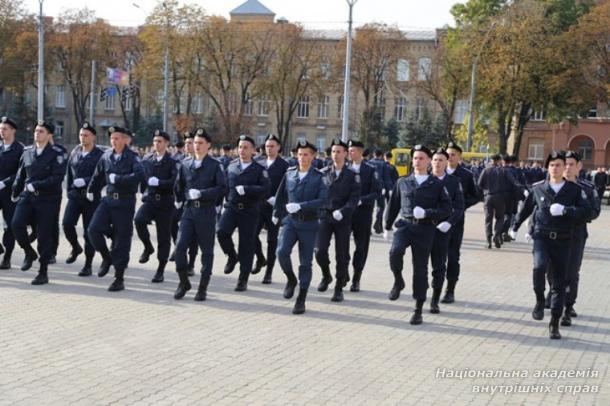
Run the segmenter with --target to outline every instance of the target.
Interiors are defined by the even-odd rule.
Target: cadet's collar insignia
[[[269,178],[269,176],[267,170],[263,170],[263,175],[265,178]]]
[[[356,183],[360,183],[361,181],[360,176],[361,175],[357,174],[356,173],[355,178]]]
[[[64,159],[63,155],[57,155],[57,161],[60,165],[63,164],[64,160]]]

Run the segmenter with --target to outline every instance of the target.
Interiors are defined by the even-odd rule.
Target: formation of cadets
[[[570,326],[574,317],[580,269],[587,237],[587,223],[599,216],[602,188],[583,177],[581,158],[575,151],[550,153],[543,169],[535,165],[531,168],[515,167],[515,157],[494,155],[488,167],[462,163],[462,149],[455,142],[433,150],[418,144],[411,149],[412,171],[401,179],[389,161],[392,156],[376,149],[371,160],[363,142],[334,140],[324,160],[318,158],[316,146],[300,140],[287,160],[282,157],[283,147],[279,138],[270,134],[265,140],[264,153],[259,154],[253,138],[242,134],[237,140],[237,158],[231,159],[232,146],[223,146],[220,158],[211,156],[212,138],[202,127],[186,134],[172,157],[169,134],[157,129],[152,135],[152,152],[142,158],[130,147],[132,132],[116,126],[108,129],[111,148],[98,147],[95,128],[85,121],[79,131],[80,144],[69,153],[53,141],[54,125],[40,120],[34,129],[34,144],[26,148],[14,139],[18,124],[4,116],[0,124],[0,203],[5,225],[0,253],[4,253],[0,269],[10,269],[15,240],[25,253],[21,271],[28,271],[38,259],[40,267],[32,285],[48,284],[48,265],[54,263],[59,241],[59,219],[64,177],[67,185],[67,200],[61,225],[72,250],[65,263],[72,264],[83,251],[86,261],[78,276],[91,276],[95,251],[100,254],[99,278],[114,268],[114,279],[108,291],[123,291],[125,272],[129,263],[134,224],[144,248],[138,263],[147,263],[156,251],[157,268],[151,282],[162,283],[167,264],[173,260],[180,281],[173,297],[181,300],[190,290],[198,251],[202,267],[194,301],[205,301],[211,277],[216,238],[226,258],[225,275],[238,270],[236,291],[246,291],[250,277],[264,270],[262,284],[271,284],[276,259],[287,280],[282,296],[289,300],[296,294],[293,314],[304,314],[307,294],[312,281],[314,256],[322,275],[316,290],[326,292],[333,283],[331,301],[340,303],[350,280],[349,292],[359,292],[373,231],[390,241],[389,262],[394,281],[388,299],[397,300],[406,285],[403,273],[405,251],[410,247],[412,262],[412,295],[416,305],[409,323],[420,325],[429,287],[428,268],[431,262],[432,290],[429,312],[440,313],[440,303],[453,303],[460,274],[460,256],[466,210],[484,200],[486,245],[490,249],[514,240],[520,227],[529,219],[525,238],[533,243],[533,285],[536,303],[531,317],[542,321],[545,307],[550,308],[549,338],[560,339],[559,325]],[[84,228],[84,248],[80,245],[76,227],[80,217]],[[333,239],[335,256],[333,279],[329,249]],[[157,243],[152,242],[148,227],[155,223]],[[298,266],[294,267],[290,255],[297,246]],[[266,245],[260,241],[262,228],[266,230]],[[136,213],[137,192],[143,200]],[[237,230],[237,247],[232,239]],[[551,287],[545,298],[546,283]],[[31,245],[37,239],[37,251]]]

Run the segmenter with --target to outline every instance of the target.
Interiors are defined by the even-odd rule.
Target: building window
[[[325,134],[318,134],[316,138],[316,146],[319,152],[320,151],[324,151],[326,148],[326,140],[327,138]]]
[[[264,147],[266,136],[266,134],[260,134],[256,135],[256,142],[257,146],[262,146]]]
[[[306,133],[300,132],[296,134],[296,139],[297,143],[301,142],[302,141],[306,141]]]
[[[321,62],[320,69],[321,73],[323,78],[327,80],[330,79],[331,73],[331,67],[330,63],[326,62],[322,63]]]
[[[244,107],[243,112],[244,116],[251,116],[253,112],[253,101],[249,94],[246,95],[246,100],[244,104]]]
[[[317,115],[319,119],[327,119],[328,117],[328,112],[329,108],[330,98],[329,96],[321,96],[318,103],[317,110]]]
[[[468,112],[468,109],[469,105],[467,100],[457,100],[456,103],[454,113],[454,123],[457,124],[464,124],[466,116]]]
[[[533,121],[544,121],[545,119],[545,114],[543,110],[534,110],[530,118]]]
[[[66,107],[65,100],[65,87],[64,85],[60,85],[56,87],[55,107],[60,108],[64,108]]]
[[[55,131],[54,136],[57,138],[59,138],[63,137],[64,133],[64,122],[62,121],[57,121],[55,124]]]
[[[578,141],[576,150],[580,155],[582,159],[582,160],[589,161],[593,159],[593,152],[594,144],[592,140],[588,138],[586,138]]]
[[[416,119],[419,120],[423,119],[424,115],[424,113],[427,107],[426,104],[425,99],[421,98],[417,98],[416,105]]]
[[[394,119],[399,122],[403,122],[405,118],[406,114],[407,106],[407,101],[405,97],[395,97],[395,102]]]
[[[401,82],[408,81],[409,81],[410,77],[409,65],[409,61],[405,59],[399,59],[397,65],[397,81]]]
[[[196,114],[202,114],[203,112],[203,96],[201,95],[196,95],[193,99],[193,112]]]
[[[133,96],[130,94],[129,94],[125,97],[124,102],[124,107],[126,112],[128,112],[132,111],[133,107]]]
[[[105,110],[110,111],[114,111],[115,107],[115,101],[116,89],[112,88],[108,88],[107,91],[105,99]]]
[[[337,116],[339,119],[343,119],[343,96],[340,96],[339,95],[337,104],[338,108],[337,112]]]
[[[589,110],[587,117],[590,118],[596,118],[597,116],[597,106],[595,106]]]
[[[544,140],[540,139],[530,139],[528,147],[528,160],[540,161],[544,159]]]
[[[258,106],[258,116],[260,116],[265,117],[269,115],[269,102],[266,96],[264,96],[259,99]]]
[[[384,120],[385,120],[386,110],[386,101],[385,97],[381,96],[379,96],[379,98],[377,100],[377,108],[381,119]]]
[[[421,81],[429,80],[431,76],[431,59],[429,58],[423,57],[425,58],[420,58],[418,62],[418,80]]]
[[[300,98],[297,108],[297,118],[302,119],[308,118],[309,116],[309,96],[304,96]]]

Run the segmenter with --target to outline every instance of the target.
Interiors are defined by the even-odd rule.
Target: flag
[[[120,69],[108,68],[106,70],[107,76],[107,80],[112,83],[123,86],[127,86],[129,83],[129,73]]]

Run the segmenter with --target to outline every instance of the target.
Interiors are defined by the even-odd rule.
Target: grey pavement
[[[143,247],[135,236],[125,292],[106,292],[112,276],[83,278],[76,276],[85,258],[70,266],[63,263],[70,250],[62,236],[58,264],[50,267],[50,285],[35,287],[28,284],[36,272],[19,272],[22,255],[17,247],[11,270],[0,271],[0,405],[171,405],[175,404],[254,405],[431,405],[436,403],[479,405],[524,405],[559,402],[563,405],[610,405],[610,381],[607,374],[610,357],[610,209],[604,206],[602,215],[591,227],[581,278],[581,288],[573,327],[562,327],[563,340],[548,340],[548,309],[543,322],[531,319],[533,302],[531,245],[521,240],[507,244],[500,250],[483,248],[483,210],[480,204],[468,211],[462,258],[462,272],[454,304],[442,306],[438,316],[424,312],[424,324],[412,327],[408,322],[414,304],[407,287],[396,303],[386,299],[393,280],[388,265],[389,242],[374,236],[360,294],[347,292],[343,304],[330,303],[331,291],[321,294],[311,288],[305,316],[293,316],[291,311],[294,301],[281,298],[285,278],[276,265],[273,285],[261,285],[262,273],[251,278],[247,293],[233,292],[237,275],[222,275],[225,257],[217,246],[214,270],[207,302],[193,302],[193,290],[180,302],[171,297],[178,281],[171,263],[164,284],[149,283],[157,264],[154,256],[146,266],[136,263]],[[411,278],[410,255],[407,251],[404,274],[408,282]],[[320,280],[320,270],[314,265],[313,288]]]

